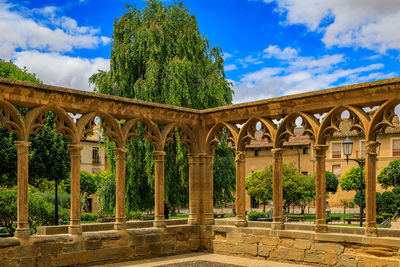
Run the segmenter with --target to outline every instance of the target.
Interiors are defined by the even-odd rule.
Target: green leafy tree
[[[37,188],[43,181],[43,180],[54,181],[55,205],[54,223],[57,225],[59,220],[58,215],[58,193],[60,182],[61,182],[69,177],[70,163],[69,151],[67,149],[68,141],[63,138],[61,134],[55,132],[54,114],[48,111],[46,114],[46,121],[44,124],[44,130],[40,130],[36,135],[29,137],[32,144],[30,148],[29,163],[30,163],[29,170],[29,183]]]
[[[230,104],[233,92],[225,78],[221,49],[215,47],[211,48],[209,41],[200,33],[195,16],[190,14],[187,8],[181,3],[177,3],[167,6],[160,1],[148,0],[141,11],[133,6],[128,6],[125,14],[114,22],[113,44],[110,63],[110,71],[101,71],[91,76],[89,80],[98,92],[155,102],[200,109]],[[165,180],[166,200],[171,206],[187,204],[188,186],[187,148],[176,143],[166,148],[166,157]],[[153,164],[152,159],[147,157],[151,152],[148,144],[141,140],[134,140],[128,147],[127,170],[127,196],[133,196],[140,189],[153,187],[154,175],[152,171]],[[127,207],[132,210],[148,207],[147,203],[152,197],[142,197],[147,204],[140,206],[141,200],[137,196],[127,198]],[[145,194],[151,195],[154,191],[146,189]],[[142,173],[138,179],[133,174]],[[108,154],[111,161],[113,160],[112,154]]]
[[[1,157],[0,166],[0,186],[11,187],[17,185],[17,151],[14,145],[15,137],[4,127],[0,127],[0,159]],[[28,72],[26,68],[21,69],[17,66],[11,62],[5,62],[0,59],[0,77],[5,78],[36,83],[41,83],[40,79],[37,79],[35,75]]]
[[[339,182],[335,174],[331,173],[333,172],[326,171],[326,192],[331,192],[329,193],[335,194],[336,193],[338,188]]]
[[[360,187],[360,167],[353,167],[343,175],[340,182],[340,187],[341,185],[342,190],[348,191],[352,191],[353,190],[358,191]],[[363,167],[363,185],[365,188],[365,170]]]
[[[377,177],[378,182],[381,184],[384,189],[386,189],[391,186],[399,186],[400,184],[400,174],[399,169],[400,163],[400,159],[398,159],[391,161],[387,166],[383,168]],[[388,166],[391,166],[392,170],[391,176],[388,172]],[[396,184],[394,184],[394,183],[396,179]]]
[[[263,210],[265,213],[265,207],[268,200],[272,199],[272,167],[261,170],[255,171],[246,178],[246,189],[249,195],[255,198],[256,201],[263,203]]]
[[[235,156],[235,150],[227,145],[226,136],[223,136],[221,143],[214,151],[214,164],[213,175],[214,179],[213,184],[213,197],[214,205],[222,207],[227,203],[232,203],[235,199],[233,194],[236,190],[236,179]]]
[[[98,197],[100,202],[101,212],[104,214],[109,215],[113,215],[114,213],[115,205],[116,201],[115,190],[116,185],[114,173],[108,170],[104,170],[94,174],[97,178],[99,182]]]

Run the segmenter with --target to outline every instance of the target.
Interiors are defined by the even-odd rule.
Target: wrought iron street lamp
[[[362,157],[358,159],[351,159],[348,157],[352,154],[353,144],[353,143],[348,136],[342,143],[343,148],[343,152],[346,157],[347,164],[349,160],[357,162],[360,168],[360,206],[360,227],[362,227],[363,221],[363,169],[365,165],[365,159]],[[380,150],[380,144],[381,143],[377,142],[378,146],[377,147],[377,155],[379,154]]]

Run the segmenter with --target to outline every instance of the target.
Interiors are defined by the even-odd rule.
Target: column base
[[[118,222],[114,223],[114,230],[126,230],[127,228],[126,222]]]
[[[328,232],[328,228],[326,224],[316,224],[315,231],[315,232],[320,233],[324,233]]]
[[[370,236],[372,237],[377,236],[377,228],[375,227],[369,227],[367,226],[365,230],[365,234],[366,236]]]
[[[190,218],[188,220],[188,225],[199,225],[200,224],[198,219],[194,219]]]
[[[159,228],[167,227],[166,226],[165,220],[156,220],[154,221],[153,222],[153,226]]]
[[[276,222],[272,222],[271,227],[272,230],[284,230],[285,228],[285,226],[283,222],[281,221],[274,221]]]
[[[68,233],[72,235],[81,235],[82,233],[82,226],[80,225],[69,225],[68,229]]]
[[[14,236],[17,238],[22,239],[26,239],[30,238],[30,229],[28,228],[17,228],[15,231]]]

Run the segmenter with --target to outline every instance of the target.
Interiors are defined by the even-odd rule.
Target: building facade
[[[362,135],[358,135],[354,130],[351,130],[351,122],[344,120],[340,128],[340,132],[335,133],[331,138],[327,139],[326,145],[328,146],[325,163],[325,169],[335,174],[339,181],[344,174],[353,167],[358,166],[356,162],[352,161],[346,162],[346,158],[342,150],[342,143],[347,136],[353,141],[353,148],[352,155],[348,158],[365,158],[365,139]],[[291,137],[288,141],[284,143],[283,160],[283,164],[292,164],[299,169],[302,174],[307,175],[315,175],[315,158],[313,146],[314,141],[302,133],[300,126],[295,132],[295,136]],[[376,163],[377,170],[377,174],[393,160],[400,158],[400,125],[397,116],[394,123],[394,127],[387,128],[384,133],[378,135],[378,140],[381,144],[379,150]],[[272,143],[262,140],[259,135],[246,146],[246,177],[255,171],[259,170],[272,165],[273,160],[271,151],[272,147]],[[339,183],[338,190],[335,194],[329,193],[327,200],[330,207],[336,207],[343,206],[343,201],[353,201],[356,191],[346,191],[342,190]],[[247,194],[246,203],[246,209],[256,208],[258,203]],[[386,191],[384,190],[377,181],[376,187],[378,192]]]

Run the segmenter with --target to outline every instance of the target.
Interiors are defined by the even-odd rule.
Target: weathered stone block
[[[324,257],[323,253],[319,252],[310,251],[306,251],[305,254],[304,260],[305,262],[316,263],[322,263],[324,261]]]
[[[344,246],[340,244],[332,243],[318,243],[314,245],[315,250],[320,251],[328,252],[341,253],[344,251]]]
[[[277,237],[261,237],[260,239],[260,243],[265,244],[263,245],[273,246],[277,246],[279,242],[279,238]]]
[[[174,242],[168,241],[170,242],[163,242],[161,245],[161,250],[163,255],[165,255],[174,254],[175,252],[175,242]]]
[[[258,256],[267,257],[269,257],[271,249],[271,247],[266,245],[259,244],[258,247]]]
[[[357,262],[354,258],[354,256],[345,255],[341,255],[338,257],[338,261],[337,265],[339,266],[350,267],[355,267],[357,266]]]
[[[270,254],[270,258],[275,259],[279,259],[280,257],[280,248],[271,248]]]
[[[144,235],[130,235],[130,239],[131,241],[129,245],[134,245],[138,246],[143,245],[144,241]]]
[[[248,255],[256,256],[257,254],[257,244],[237,243],[237,253],[242,254],[250,254]]]
[[[148,234],[150,235],[146,235],[145,238],[145,242],[150,244],[153,243],[160,242],[161,240],[161,235],[159,234]]]
[[[280,246],[288,248],[293,248],[294,246],[294,239],[285,238],[281,238],[283,239],[280,239],[279,244]]]
[[[338,257],[336,253],[330,253],[328,252],[324,254],[324,263],[328,265],[336,265],[337,263],[337,259]]]
[[[280,250],[279,254],[281,259],[287,260],[302,261],[304,260],[304,250],[300,249],[292,248],[281,247]]]
[[[256,244],[260,242],[260,238],[257,236],[251,235],[247,235],[245,238],[245,242],[251,244]]]
[[[101,240],[86,240],[85,243],[85,249],[88,250],[93,250],[101,248],[102,243]]]
[[[294,245],[295,248],[302,249],[310,249],[311,245],[312,244],[310,240],[300,239],[296,239]]]

